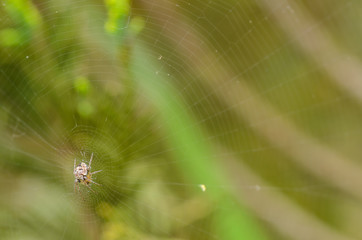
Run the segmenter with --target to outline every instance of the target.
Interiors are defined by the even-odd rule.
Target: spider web
[[[359,1],[293,1],[276,0],[224,1],[132,1],[129,11],[119,18],[116,25],[108,24],[112,11],[102,1],[1,1],[0,16],[0,135],[1,195],[0,233],[6,239],[228,239],[224,232],[234,233],[232,229],[222,229],[219,212],[242,212],[245,206],[253,222],[267,239],[354,239],[362,237],[359,225],[361,221],[361,153],[359,145],[362,139],[361,118],[361,53],[359,24],[362,6]],[[190,131],[196,127],[201,133],[189,145],[206,144],[212,149],[209,164],[217,163],[231,180],[225,184],[194,180],[192,167],[185,170],[187,159],[178,158],[183,149],[171,142],[174,134]],[[172,125],[177,116],[161,117],[168,105],[160,105],[160,95],[151,93],[159,89],[173,89],[175,102],[194,120],[171,130],[164,126]],[[88,163],[93,153],[92,171],[102,170],[91,178],[101,185],[79,186],[79,192],[74,184],[73,161]],[[224,205],[208,195],[221,189],[230,194],[231,205]],[[142,55],[134,55],[140,45]],[[241,229],[246,223],[239,223]]]

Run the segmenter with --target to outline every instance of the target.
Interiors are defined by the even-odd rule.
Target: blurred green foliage
[[[362,237],[359,225],[362,209],[359,199],[358,174],[344,173],[344,164],[357,163],[351,169],[359,169],[362,112],[358,101],[330,75],[326,66],[333,70],[341,59],[349,63],[361,57],[359,26],[361,4],[357,1],[309,1],[279,2],[271,12],[265,1],[200,1],[56,0],[47,1],[6,0],[0,8],[0,183],[0,222],[1,239],[100,239],[105,240],[128,239],[200,240],[213,239],[302,239],[307,227],[314,239],[345,239]],[[93,178],[102,185],[92,185],[95,194],[82,185],[78,193],[73,174],[74,160],[87,162],[93,153],[92,171],[103,170]],[[326,37],[340,50],[321,53],[327,63],[317,61],[303,50],[302,39],[307,43],[313,34]],[[231,157],[261,178],[248,179],[225,170]],[[301,28],[300,35],[294,38],[276,18],[287,15],[295,27]],[[341,172],[352,178],[330,181]],[[304,15],[314,20],[303,26]],[[315,169],[304,167],[311,161]],[[286,124],[280,128],[279,120]],[[295,217],[285,221],[285,216]]]
[[[203,134],[185,109],[187,109],[177,97],[177,93],[172,87],[168,87],[164,80],[153,73],[153,69],[158,69],[158,67],[152,66],[153,62],[143,53],[147,51],[144,47],[137,45],[134,51],[136,61],[132,67],[132,71],[141,88],[145,89],[146,93],[150,95],[160,114],[165,126],[165,130],[169,133],[170,139],[169,144],[176,149],[174,153],[176,159],[178,159],[185,175],[192,180],[192,182],[204,183],[208,186],[222,186],[231,184],[217,165],[210,147],[203,142]],[[217,223],[220,233],[221,238],[226,239],[263,239],[262,234],[259,233],[249,218],[248,214],[237,205],[230,204],[230,197],[226,191],[220,188],[210,191],[210,196],[216,203],[224,207],[217,218]]]
[[[105,0],[105,2],[108,12],[108,18],[106,23],[105,26],[106,31],[111,34],[118,34],[125,31],[122,31],[129,16],[130,9],[130,5],[129,0],[119,0],[121,1],[113,0]]]
[[[4,1],[3,6],[5,6],[7,13],[11,16],[15,23],[22,27],[27,27],[23,30],[29,30],[40,26],[41,22],[41,16],[40,16],[38,11],[34,5],[30,1],[24,0],[7,0],[9,1]]]
[[[22,41],[21,37],[21,33],[17,30],[12,28],[8,28],[0,31],[0,33],[1,45],[5,47],[15,46],[19,45]]]

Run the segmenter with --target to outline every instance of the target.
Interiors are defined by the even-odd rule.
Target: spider
[[[102,171],[103,170],[99,170],[94,172],[90,172],[91,168],[91,165],[93,157],[93,152],[90,157],[89,166],[85,163],[83,161],[79,164],[76,167],[76,159],[74,159],[74,172],[73,172],[75,177],[74,188],[74,192],[76,189],[76,185],[78,185],[78,193],[79,191],[79,184],[82,184],[89,188],[92,192],[94,192],[89,185],[92,183],[97,185],[101,185],[92,180],[92,175],[98,173]]]

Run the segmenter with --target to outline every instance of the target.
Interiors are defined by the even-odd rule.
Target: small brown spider
[[[76,188],[76,185],[78,185],[78,193],[79,191],[79,184],[82,184],[89,188],[92,192],[94,192],[89,185],[91,184],[89,183],[93,183],[97,185],[101,185],[92,180],[92,175],[98,173],[102,171],[103,170],[99,170],[94,172],[90,172],[91,168],[91,165],[93,157],[93,153],[92,152],[91,157],[89,162],[89,166],[85,163],[83,161],[79,164],[76,167],[76,159],[74,159],[74,172],[73,172],[75,177],[74,188],[74,192]]]

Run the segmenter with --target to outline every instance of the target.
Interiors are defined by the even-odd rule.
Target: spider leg
[[[90,173],[91,175],[101,172],[103,170],[100,170]]]
[[[90,186],[86,185],[84,186],[88,187],[94,194],[95,192]]]
[[[93,183],[97,185],[102,185],[98,183],[97,183],[90,179],[88,180],[92,183]]]
[[[79,185],[76,179],[74,182],[74,192],[76,192],[76,184],[78,187],[78,194],[79,192]]]

